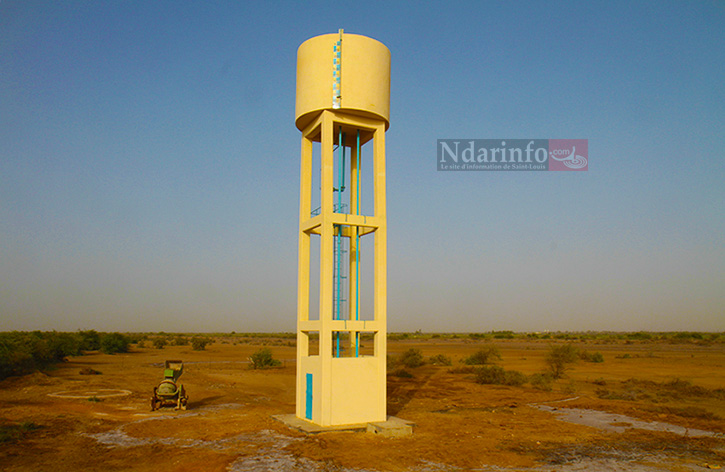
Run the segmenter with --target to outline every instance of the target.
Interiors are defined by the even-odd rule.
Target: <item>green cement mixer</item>
[[[188,399],[184,386],[177,381],[183,372],[183,362],[179,360],[165,360],[164,378],[157,387],[154,387],[153,395],[151,399],[151,410],[153,411],[165,406],[175,406],[175,410],[186,410]]]

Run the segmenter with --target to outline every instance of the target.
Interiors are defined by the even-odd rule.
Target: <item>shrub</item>
[[[15,375],[22,375],[48,367],[55,363],[63,361],[66,356],[80,355],[80,338],[74,334],[53,332],[43,333],[36,331],[30,333],[22,332],[0,333],[0,379]]]
[[[545,358],[545,361],[555,379],[561,378],[570,365],[576,362],[578,358],[578,350],[574,345],[566,343],[568,344],[554,345],[551,346]]]
[[[528,377],[524,374],[518,371],[510,370],[505,371],[505,385],[514,386],[520,386],[524,384],[528,381]]]
[[[679,408],[671,407],[661,407],[656,410],[676,415],[681,417],[702,419],[714,421],[722,421],[722,417],[712,412],[700,407],[694,406],[688,406]]]
[[[82,354],[81,347],[81,341],[79,337],[74,334],[68,333],[59,333],[53,332],[51,333],[47,333],[44,337],[47,345],[50,361],[61,361],[68,356],[77,356]]]
[[[155,349],[163,349],[167,344],[167,342],[165,338],[159,337],[155,337],[157,338],[154,338],[152,343]]]
[[[637,340],[651,340],[653,336],[649,333],[645,332],[634,332],[636,333],[631,333],[627,334],[627,338]]]
[[[658,402],[665,402],[673,400],[693,400],[701,398],[716,398],[720,399],[725,398],[722,389],[712,390],[693,384],[687,380],[675,379],[660,383],[648,380],[632,378],[623,381],[616,387],[612,384],[612,390],[604,389],[598,389],[597,394],[600,398]]]
[[[499,366],[484,366],[476,370],[476,382],[482,384],[508,385],[511,386],[520,386],[526,383],[527,379],[526,375],[518,371],[508,371]]]
[[[119,333],[111,333],[102,335],[100,345],[101,351],[107,354],[123,353],[128,352],[128,349],[130,342],[128,337]]]
[[[255,352],[249,359],[251,362],[251,367],[254,369],[264,369],[268,368],[277,367],[281,365],[280,361],[273,358],[272,352],[268,348],[264,348]]]
[[[536,373],[531,376],[529,380],[532,386],[540,390],[550,392],[552,389],[552,384],[554,377],[549,373]]]
[[[2,333],[0,340],[0,379],[15,375],[20,375],[32,371],[35,367],[35,363],[30,346],[26,343],[23,343],[18,333]]]
[[[399,368],[399,369],[394,370],[390,375],[401,378],[413,378],[414,376],[409,372],[403,368]]]
[[[477,370],[474,366],[468,365],[464,365],[462,366],[457,366],[452,368],[448,370],[449,373],[458,374],[468,374],[473,373]]]
[[[406,367],[411,368],[415,368],[420,366],[425,363],[423,355],[420,349],[411,348],[403,353],[400,357],[400,362]]]
[[[130,344],[136,344],[141,341],[147,340],[148,336],[144,334],[138,333],[127,333],[126,335],[128,339]]]
[[[661,385],[666,392],[672,397],[676,399],[683,397],[705,397],[710,396],[710,391],[706,388],[694,385],[689,381],[677,378],[670,381],[661,383]]]
[[[183,336],[176,336],[173,341],[173,345],[178,346],[184,346],[189,344],[189,339]]]
[[[0,426],[0,444],[15,442],[22,439],[30,432],[38,429],[41,427],[33,423],[28,421],[17,424],[7,424]]]
[[[482,384],[503,384],[505,376],[505,371],[502,367],[498,366],[486,366],[480,368],[476,370],[476,382]]]
[[[101,349],[101,337],[99,333],[94,330],[88,330],[86,331],[79,331],[80,343],[80,349],[87,351],[93,351]]]
[[[205,349],[207,345],[212,343],[212,340],[210,338],[202,337],[194,337],[191,342],[192,348],[193,350],[200,351],[205,350]]]
[[[674,334],[673,339],[682,340],[694,339],[699,340],[703,339],[703,337],[701,333],[693,332],[678,332]]]
[[[493,338],[496,339],[513,339],[515,334],[511,331],[494,331],[493,334]]]
[[[600,363],[604,362],[603,356],[601,352],[597,352],[591,353],[585,350],[579,351],[579,358],[587,362]]]
[[[45,332],[35,331],[33,332],[20,332],[0,333],[0,379],[16,375],[23,375],[39,369],[48,368],[56,363],[64,361],[66,357],[82,355],[84,350],[101,347],[103,339],[97,332],[91,331],[73,333]],[[112,349],[112,342],[107,341],[108,349]]]
[[[430,357],[429,360],[430,363],[436,365],[450,366],[452,365],[452,361],[450,357],[442,354],[438,354],[438,355]]]
[[[488,346],[479,350],[470,356],[464,359],[463,362],[467,365],[483,365],[489,363],[491,359],[495,358],[497,359],[501,359],[500,352],[496,346]]]

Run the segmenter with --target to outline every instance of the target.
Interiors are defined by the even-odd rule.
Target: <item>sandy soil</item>
[[[0,471],[157,471],[160,465],[166,471],[456,471],[460,470],[509,471],[527,470],[548,471],[676,471],[707,470],[725,466],[725,396],[711,392],[724,388],[725,346],[633,344],[581,345],[590,351],[601,351],[606,361],[598,364],[579,362],[547,392],[528,386],[518,387],[476,385],[470,373],[455,371],[460,359],[478,350],[485,342],[435,339],[389,342],[392,355],[414,347],[428,356],[443,354],[453,357],[454,367],[427,365],[409,370],[413,378],[388,377],[388,413],[415,422],[413,437],[388,439],[362,433],[327,433],[309,436],[289,430],[270,415],[294,412],[294,348],[287,340],[231,339],[218,339],[204,351],[193,351],[189,346],[133,349],[131,353],[113,356],[95,353],[72,359],[51,371],[0,381],[0,424],[32,422],[40,427],[17,441],[0,444]],[[150,411],[150,393],[161,377],[164,359],[183,359],[186,365],[182,381],[190,396],[188,411]],[[497,341],[502,357],[496,364],[528,374],[542,372],[548,343],[540,341]],[[648,395],[645,382],[635,388],[621,382],[631,378],[661,383],[678,378],[708,390],[711,394]],[[246,360],[264,341],[284,367],[264,371],[250,370]],[[618,394],[620,399],[600,399],[602,388]],[[99,370],[102,375],[80,375],[84,368]]]

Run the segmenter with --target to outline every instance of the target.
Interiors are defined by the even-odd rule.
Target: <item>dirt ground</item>
[[[411,348],[421,349],[425,357],[442,354],[452,357],[453,366],[426,365],[409,370],[411,378],[388,376],[388,414],[415,422],[413,436],[391,440],[364,433],[339,432],[305,436],[272,419],[272,415],[294,413],[295,349],[288,339],[218,338],[203,351],[193,351],[190,346],[167,346],[163,349],[133,347],[130,353],[113,355],[94,353],[70,359],[52,371],[7,379],[0,383],[0,426],[31,422],[38,427],[24,433],[20,439],[0,444],[0,471],[157,471],[161,465],[164,471],[441,471],[475,470],[494,471],[686,471],[725,468],[725,345],[645,343],[578,344],[582,348],[603,353],[604,363],[579,362],[548,390],[527,385],[515,387],[476,384],[471,372],[461,368],[460,360],[486,345],[495,344],[503,357],[496,364],[528,375],[543,371],[549,342],[538,340],[477,341],[469,339],[438,339],[390,341],[389,352],[394,355]],[[190,396],[188,411],[149,411],[152,388],[161,380],[164,359],[182,359],[186,365],[181,380]],[[264,343],[283,364],[282,368],[252,371],[246,359]],[[80,375],[86,367],[102,372],[98,375]]]

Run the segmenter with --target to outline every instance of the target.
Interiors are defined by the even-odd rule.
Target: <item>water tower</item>
[[[295,123],[302,134],[301,149],[297,329],[296,417],[322,427],[386,421],[386,327],[387,281],[385,132],[389,126],[390,52],[382,43],[364,36],[344,33],[320,35],[306,41],[298,48]]]

